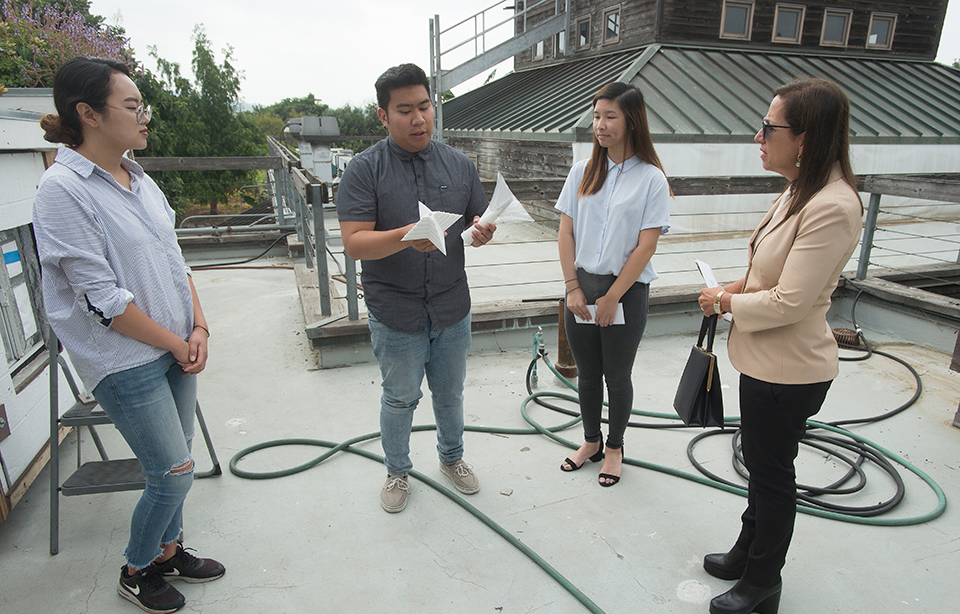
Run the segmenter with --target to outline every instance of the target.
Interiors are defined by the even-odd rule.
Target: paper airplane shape
[[[432,211],[425,205],[418,201],[420,217],[419,222],[403,237],[401,241],[410,241],[424,239],[428,239],[446,256],[446,251],[444,231],[463,216],[462,215],[448,212]]]
[[[495,222],[500,219],[502,223],[521,222],[534,222],[533,218],[528,214],[507,185],[502,175],[498,171],[496,187],[486,210],[480,218],[478,224],[483,225]],[[472,233],[476,224],[469,224],[461,235],[464,245],[471,245],[474,241]]]

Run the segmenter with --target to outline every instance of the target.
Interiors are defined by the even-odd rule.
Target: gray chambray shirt
[[[435,141],[418,153],[406,152],[388,137],[351,159],[339,184],[336,203],[339,220],[343,222],[376,222],[375,231],[389,230],[417,222],[419,218],[418,200],[431,209],[461,214],[462,218],[447,230],[445,257],[440,251],[420,252],[410,247],[386,258],[362,261],[362,281],[367,309],[377,320],[393,329],[406,332],[417,332],[425,329],[428,316],[435,328],[441,329],[460,321],[469,313],[470,300],[464,264],[464,247],[460,234],[476,216],[482,215],[488,204],[473,162],[460,151]]]

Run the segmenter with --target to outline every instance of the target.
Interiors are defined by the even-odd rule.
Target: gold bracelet
[[[725,291],[721,290],[717,295],[714,300],[714,310],[717,315],[723,315],[721,304],[721,298]]]

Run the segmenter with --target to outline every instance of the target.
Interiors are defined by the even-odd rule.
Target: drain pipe
[[[559,299],[559,313],[558,322],[559,326],[558,335],[558,360],[555,366],[558,372],[568,379],[577,377],[578,373],[577,367],[566,337],[564,313],[565,313],[565,299]]]

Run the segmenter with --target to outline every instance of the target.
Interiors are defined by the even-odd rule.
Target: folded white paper
[[[479,224],[487,224],[495,222],[499,219],[504,223],[515,222],[534,221],[532,217],[528,214],[509,188],[501,174],[498,172],[496,186],[487,209],[480,218]],[[471,245],[473,241],[472,231],[476,224],[471,224],[462,232],[461,237],[465,245]]]
[[[720,285],[710,265],[698,259],[695,262],[701,274],[705,284],[707,287],[712,288],[720,286]],[[726,313],[721,317],[728,321],[732,321],[732,313]]]
[[[421,202],[418,201],[420,217],[419,222],[403,237],[401,241],[410,241],[424,239],[428,239],[446,256],[446,251],[444,235],[444,231],[462,217],[462,215],[448,212],[432,211]]]
[[[596,324],[596,317],[597,305],[588,305],[586,306],[592,317],[591,321],[584,320],[575,315],[575,321],[580,324]],[[625,324],[624,312],[622,303],[618,303],[613,323],[615,325],[621,325]]]

